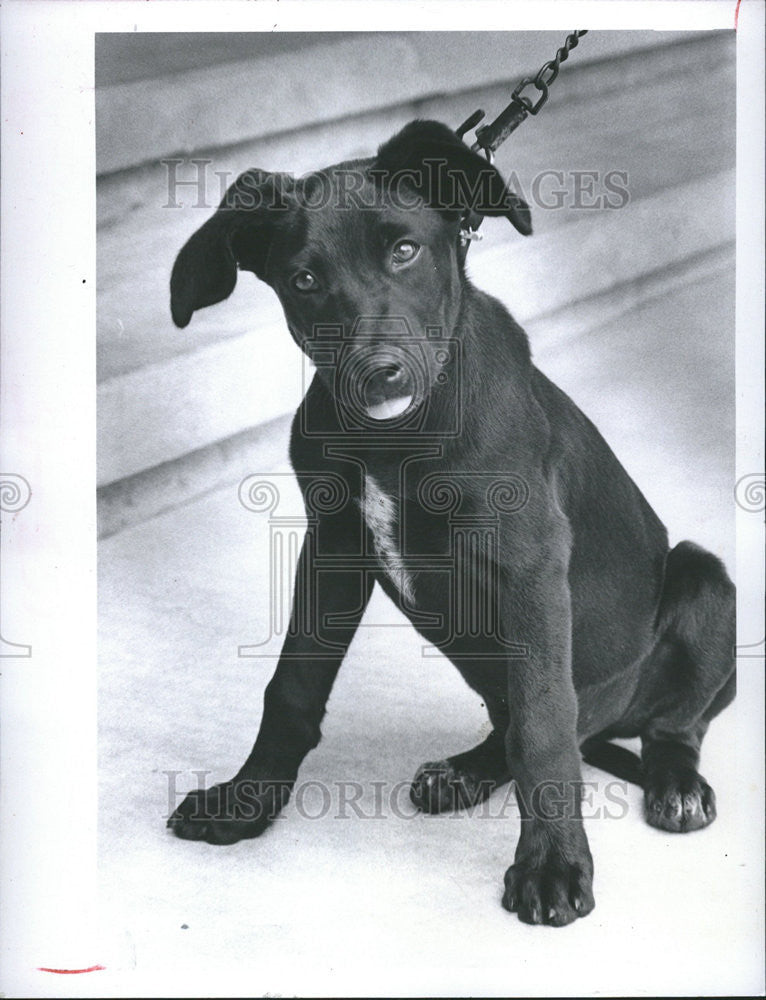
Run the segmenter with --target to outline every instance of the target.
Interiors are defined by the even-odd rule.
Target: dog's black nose
[[[403,366],[399,364],[386,365],[381,371],[380,375],[388,386],[393,386],[406,380]]]

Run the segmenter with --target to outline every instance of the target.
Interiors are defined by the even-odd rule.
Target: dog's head
[[[374,419],[391,418],[422,403],[445,363],[436,330],[449,337],[456,327],[465,280],[458,251],[460,222],[468,210],[487,216],[506,216],[523,235],[531,232],[529,207],[507,187],[499,172],[484,157],[471,151],[448,126],[432,121],[414,121],[385,143],[373,158],[342,163],[297,179],[289,175],[249,169],[230,187],[215,214],[189,240],[178,255],[171,277],[171,312],[176,325],[186,327],[195,310],[225,300],[235,287],[238,269],[253,272],[277,291],[292,337],[311,358],[326,348],[328,335],[343,343],[334,366],[317,367],[333,391],[358,400]],[[415,355],[407,346],[417,342]]]

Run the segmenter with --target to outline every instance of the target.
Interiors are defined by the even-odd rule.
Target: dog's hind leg
[[[444,759],[423,764],[418,770],[411,785],[410,797],[414,805],[426,813],[438,813],[473,807],[485,799],[498,787],[510,780],[506,757],[504,735],[508,722],[507,703],[502,696],[489,694],[480,676],[484,671],[473,672],[466,664],[459,663],[458,667],[469,684],[483,696],[494,729],[484,741],[471,749]]]
[[[651,665],[653,698],[641,733],[646,819],[651,825],[667,831],[688,832],[711,824],[716,815],[715,794],[698,771],[700,745],[711,719],[731,702],[735,693],[735,589],[723,566],[714,555],[689,542],[682,542],[669,553],[658,620],[659,641]]]

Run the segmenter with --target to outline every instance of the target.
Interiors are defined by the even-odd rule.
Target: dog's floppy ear
[[[452,129],[437,121],[417,120],[410,123],[380,147],[372,170],[392,178],[400,171],[430,206],[448,215],[471,210],[484,216],[505,216],[522,235],[530,235],[532,230],[530,209],[526,202],[509,189],[498,170],[482,155],[471,151]]]
[[[195,310],[220,302],[229,296],[236,285],[238,268],[251,271],[263,279],[276,211],[288,208],[285,196],[292,188],[294,182],[291,175],[270,173],[255,169],[244,172],[227,191],[214,215],[195,232],[179,252],[172,271],[170,285],[172,318],[179,328],[187,327]]]

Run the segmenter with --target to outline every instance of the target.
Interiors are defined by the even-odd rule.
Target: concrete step
[[[268,289],[273,307],[253,330],[108,380],[98,387],[98,429],[99,485],[108,484],[295,410],[312,376],[310,367],[288,334],[275,297]],[[471,256],[469,269],[476,284],[504,301],[522,323],[622,285],[659,270],[667,270],[728,243],[734,237],[733,207],[725,195],[733,196],[733,175],[727,172],[634,202],[619,212],[585,212],[561,229],[528,241],[490,247],[490,233],[498,227],[487,223],[487,250]],[[705,212],[690,211],[692,205],[708,205]]]
[[[388,32],[377,33],[371,46],[369,36],[342,32],[294,36],[291,44],[264,33],[232,36],[228,52],[222,47],[220,36],[156,34],[149,45],[137,38],[133,55],[130,36],[99,41],[106,51],[96,55],[101,83],[96,93],[98,173],[105,174],[168,156],[255,139],[442,93],[452,93],[535,71],[563,42],[563,32]],[[581,65],[680,41],[694,32],[592,32],[571,61]],[[132,62],[153,59],[154,65],[139,67],[139,78],[106,84],[103,62],[108,60],[113,78],[116,62],[126,64],[125,76],[136,75]]]
[[[536,209],[536,236],[523,241],[501,220],[486,221],[484,242],[471,248],[470,270],[477,284],[498,295],[525,324],[615,286],[633,287],[635,281],[726,245],[733,237],[733,45],[727,34],[704,34],[682,43],[632,53],[614,61],[567,67],[567,85],[539,119],[524,125],[524,141],[513,139],[501,151],[500,165],[530,199],[542,171],[565,171],[567,196],[559,210]],[[294,410],[306,383],[301,357],[287,334],[274,292],[247,274],[228,301],[198,314],[189,330],[175,331],[168,316],[168,274],[178,248],[212,209],[167,209],[167,177],[159,165],[104,179],[99,184],[99,485],[111,483],[227,439]],[[497,109],[507,101],[507,85],[418,102],[217,152],[207,174],[212,185],[216,169],[234,174],[257,161],[265,167],[302,169],[369,151],[405,121],[418,114],[456,121],[478,104]],[[572,171],[597,168],[601,179],[608,170],[625,171],[630,201],[617,211],[603,206],[586,210],[572,207]],[[546,181],[540,191],[545,199],[552,197]],[[210,205],[219,194],[208,190]]]

